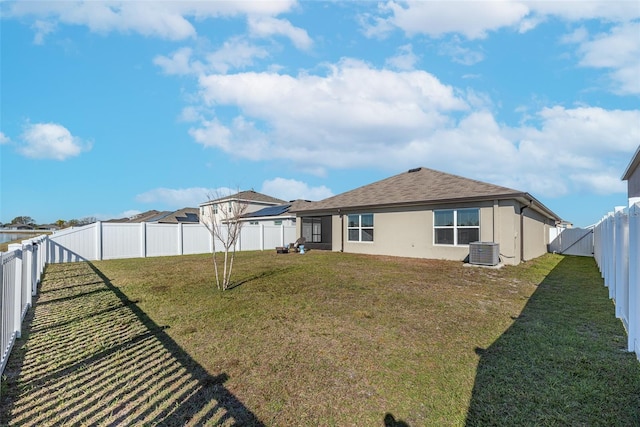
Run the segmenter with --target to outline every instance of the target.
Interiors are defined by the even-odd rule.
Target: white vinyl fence
[[[10,244],[8,252],[0,252],[0,272],[1,280],[0,307],[0,378],[16,339],[21,337],[22,323],[27,312],[32,304],[32,297],[37,294],[37,288],[46,262],[47,246],[47,236],[39,236],[16,244]]]
[[[59,263],[86,260],[102,260],[128,258],[213,253],[213,240],[207,228],[201,224],[113,223],[97,222],[86,226],[64,230],[55,233],[49,237],[49,254],[47,263]],[[278,246],[284,246],[296,241],[296,226],[254,224],[245,224],[241,230],[241,234],[236,247],[237,251],[274,249]],[[223,245],[218,241],[215,246],[216,251],[220,251]]]
[[[628,208],[618,208],[604,217],[594,228],[594,256],[603,278],[605,286],[609,289],[609,297],[614,300],[616,317],[620,318],[628,333],[627,351],[634,351],[640,360],[640,213],[640,202]]]
[[[37,288],[46,263],[59,263],[94,260],[213,253],[213,240],[208,230],[202,224],[110,223],[97,222],[86,226],[59,231],[49,236],[41,236],[10,245],[8,251],[0,253],[0,275],[2,279],[0,299],[0,349],[2,358],[0,360],[0,377],[4,370],[10,352],[17,338],[20,338],[23,319],[32,304],[32,296],[37,295]],[[274,249],[278,246],[284,246],[296,241],[296,226],[249,225],[245,224],[242,229],[240,237],[236,247],[237,251]],[[223,249],[220,241],[215,244],[216,251]]]
[[[549,252],[567,255],[586,256],[593,256],[594,249],[593,228],[569,228],[563,229],[551,240],[549,247]],[[559,229],[551,229],[555,231]]]

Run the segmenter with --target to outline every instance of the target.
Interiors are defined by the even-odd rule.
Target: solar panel
[[[287,205],[272,206],[261,209],[257,211],[246,214],[244,217],[250,218],[253,217],[276,216],[280,215],[287,212],[291,205],[287,203]]]

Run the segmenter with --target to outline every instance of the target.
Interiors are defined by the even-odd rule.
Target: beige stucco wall
[[[537,212],[530,209],[525,209],[523,217],[524,223],[524,261],[529,260],[540,256],[547,252],[547,246],[549,242],[549,224],[545,222],[545,218]]]
[[[438,205],[397,209],[372,209],[364,211],[343,211],[343,219],[338,215],[332,215],[332,250],[377,255],[385,255],[463,261],[469,254],[469,245],[434,245],[433,240],[433,211],[439,209],[480,208],[480,241],[497,242],[500,246],[500,259],[505,264],[517,264],[521,262],[520,229],[520,219],[521,204],[515,200],[500,200],[455,205]],[[546,253],[550,226],[545,217],[532,209],[526,208],[523,215],[524,245],[524,260],[529,260]],[[347,240],[347,216],[351,213],[374,213],[374,242],[351,242]]]
[[[338,215],[332,216],[332,250],[345,252],[436,259],[463,260],[470,254],[468,245],[453,246],[449,245],[434,245],[433,240],[433,210],[457,208],[480,208],[480,240],[499,243],[502,262],[506,264],[518,264],[520,260],[520,204],[514,200],[510,201],[490,201],[478,203],[460,204],[455,206],[447,205],[390,209],[382,209],[353,212],[343,212],[344,220]],[[524,247],[525,259],[532,259],[546,252],[548,226],[544,224],[544,217],[526,208],[524,220],[525,243]],[[347,216],[351,213],[374,213],[374,242],[351,242],[347,240]]]

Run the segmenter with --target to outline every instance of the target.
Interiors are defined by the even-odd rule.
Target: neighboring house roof
[[[199,223],[199,208],[191,208],[187,207],[173,212],[169,214],[157,221],[159,223]]]
[[[485,200],[522,199],[523,203],[533,203],[543,214],[555,220],[561,220],[558,216],[526,192],[483,182],[426,168],[420,167],[405,172],[308,205],[297,209],[296,213],[306,213],[314,211],[334,211],[341,209],[368,208],[389,206],[417,205]]]
[[[631,161],[627,167],[622,177],[622,180],[625,181],[629,180],[634,171],[640,166],[640,146],[639,146],[634,155]]]
[[[257,211],[248,213],[244,215],[243,214],[243,218],[249,218],[278,217],[295,217],[295,213],[291,213],[297,208],[301,208],[311,203],[310,201],[298,199],[285,204],[270,206],[261,209]]]
[[[235,194],[208,201],[199,205],[201,206],[231,200],[236,200],[248,202],[258,202],[271,204],[275,205],[282,204],[286,203],[286,201],[279,199],[273,197],[265,194],[259,193],[253,190],[245,190],[247,191],[242,191]]]
[[[172,213],[169,211],[163,211],[151,210],[138,214],[134,215],[130,217],[117,219],[112,219],[104,222],[127,223],[155,222],[161,219]]]

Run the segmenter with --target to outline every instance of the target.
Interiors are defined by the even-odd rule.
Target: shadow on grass
[[[262,272],[240,280],[230,285],[227,290],[231,290],[239,287],[247,283],[261,279],[277,276],[285,273],[293,269],[291,267],[283,267],[285,268],[270,269]]]
[[[466,426],[493,425],[615,425],[625,426],[640,425],[640,365],[633,354],[625,352],[626,336],[621,322],[614,318],[614,308],[592,258],[580,257],[565,257],[539,285],[520,315],[508,330],[487,349],[476,348],[480,358],[466,422]]]
[[[226,374],[211,376],[165,332],[166,327],[157,325],[98,269],[90,262],[47,267],[53,273],[45,276],[40,300],[30,312],[25,333],[10,358],[5,373],[8,377],[6,394],[2,395],[0,425],[65,425],[76,424],[141,425],[196,425],[263,426],[262,422],[235,396],[224,385],[228,378]]]

